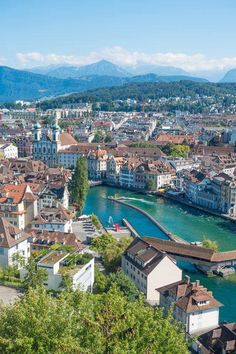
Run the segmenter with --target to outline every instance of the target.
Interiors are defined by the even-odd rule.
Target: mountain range
[[[105,60],[101,60],[101,61],[91,64],[78,67],[79,66],[68,66],[70,65],[62,66],[51,66],[47,67],[35,68],[30,69],[31,72],[43,74],[53,77],[64,79],[70,78],[75,79],[79,79],[85,76],[94,76],[92,75],[101,76],[124,77],[133,76],[129,72],[122,68],[110,62]]]
[[[167,82],[190,81],[203,83],[208,81],[208,80],[192,75],[179,68],[167,66],[156,66],[144,65],[128,70],[105,60],[98,61],[100,62],[79,67],[66,65],[62,66],[53,66],[36,68],[25,70],[19,70],[4,66],[0,66],[0,102],[12,102],[18,100],[36,100],[53,97],[66,94],[78,92],[82,92],[93,89],[106,87],[117,86],[132,83],[157,82]],[[228,72],[220,82],[236,82],[236,69]]]
[[[83,67],[82,67],[80,72],[83,73],[83,76],[78,76],[63,78],[54,77],[48,71],[47,74],[35,73],[31,71],[18,70],[4,66],[0,66],[0,102],[12,102],[18,100],[37,100],[77,92],[81,92],[102,87],[120,86],[121,85],[134,82],[166,82],[186,80],[201,82],[206,82],[207,80],[195,77],[181,75],[165,76],[159,76],[155,74],[148,74],[144,75],[130,76],[126,71],[122,72],[122,69],[109,62],[101,61],[101,62]],[[56,70],[60,71],[59,68],[52,70]],[[108,69],[106,72],[106,66]],[[75,72],[73,68],[72,72]]]

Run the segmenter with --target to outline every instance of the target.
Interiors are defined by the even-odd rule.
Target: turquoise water
[[[113,219],[114,223],[121,223],[122,218],[126,218],[134,226],[141,236],[151,236],[166,239],[166,236],[143,215],[123,205],[107,200],[107,196],[113,196],[117,195],[125,197],[125,201],[131,204],[139,207],[148,212],[170,231],[183,238],[188,241],[201,241],[204,237],[216,240],[221,251],[233,249],[236,249],[236,223],[212,216],[174,202],[151,196],[144,196],[144,195],[109,187],[100,186],[91,188],[85,206],[84,213],[95,213],[106,226],[108,222],[110,215]],[[199,279],[208,289],[213,291],[214,296],[225,305],[221,310],[221,320],[236,321],[236,307],[234,303],[236,296],[236,275],[231,276],[224,279],[216,277],[208,278],[202,274],[196,271],[194,267],[181,264],[186,273],[190,275],[192,280]]]

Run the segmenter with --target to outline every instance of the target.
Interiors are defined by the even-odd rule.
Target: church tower
[[[52,140],[55,142],[59,142],[60,138],[60,125],[59,127],[58,122],[56,118],[55,123],[52,128]]]
[[[42,135],[41,126],[38,121],[34,126],[34,141],[40,141]]]

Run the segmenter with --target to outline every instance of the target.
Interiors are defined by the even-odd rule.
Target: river
[[[108,225],[109,218],[112,217],[114,223],[121,223],[122,218],[126,218],[134,226],[141,236],[150,236],[164,239],[168,238],[143,215],[134,210],[122,205],[108,200],[107,196],[123,196],[127,202],[143,209],[155,218],[170,231],[188,241],[200,241],[205,237],[217,241],[220,251],[236,249],[236,223],[213,216],[207,214],[189,207],[181,205],[175,202],[166,200],[152,196],[146,196],[137,193],[110,187],[100,186],[91,188],[89,192],[84,210],[84,214],[95,213],[99,217],[104,225]],[[213,292],[214,296],[225,305],[220,311],[220,319],[228,321],[236,321],[236,306],[234,300],[236,297],[236,274],[224,279],[217,277],[209,278],[198,272],[192,266],[185,264],[180,264],[186,274],[190,275],[192,280],[199,279],[203,285]]]

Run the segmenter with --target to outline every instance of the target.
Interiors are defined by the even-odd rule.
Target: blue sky
[[[104,58],[122,65],[137,65],[141,63],[151,64],[180,66],[188,70],[217,69],[224,69],[236,66],[236,0],[230,0],[0,0],[0,12],[1,16],[0,27],[0,58],[1,64],[19,67],[65,63],[79,65],[89,63]]]

